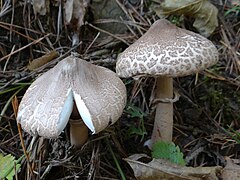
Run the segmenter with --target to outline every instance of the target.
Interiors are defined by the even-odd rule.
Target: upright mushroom
[[[68,123],[75,102],[78,111],[85,125],[90,129],[93,134],[101,131],[118,120],[122,113],[126,103],[126,90],[125,86],[115,73],[108,69],[103,67],[97,66],[73,56],[71,56],[64,59],[51,69],[38,78],[33,82],[24,95],[20,104],[18,113],[17,120],[21,125],[24,130],[33,135],[38,135],[47,138],[54,138],[58,137]]]
[[[119,76],[127,78],[128,77],[151,76],[156,77],[157,87],[155,91],[157,106],[153,131],[151,139],[152,143],[156,142],[157,140],[172,141],[173,111],[173,85],[172,78],[175,77],[185,76],[202,70],[214,64],[218,61],[218,51],[212,42],[200,35],[184,29],[179,28],[168,21],[164,19],[155,22],[145,34],[118,56],[116,67],[116,71]]]

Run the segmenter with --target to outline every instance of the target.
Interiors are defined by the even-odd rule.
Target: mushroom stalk
[[[70,141],[71,145],[72,145],[76,147],[80,147],[87,141],[88,137],[88,128],[85,124],[81,118],[81,117],[78,111],[75,100],[74,102],[73,109],[71,114],[69,122],[70,126],[69,135],[70,133]]]
[[[71,145],[75,145],[73,146],[78,147],[82,146],[87,140],[88,138],[88,129],[87,127],[81,119],[75,120],[70,119],[69,123],[70,125],[70,139]]]
[[[154,126],[152,134],[151,141],[153,143],[160,140],[165,141],[172,141],[173,121],[173,103],[169,100],[173,98],[173,79],[169,77],[163,77],[161,76],[157,78],[156,100],[158,101],[158,102],[156,106],[156,112],[155,117]]]

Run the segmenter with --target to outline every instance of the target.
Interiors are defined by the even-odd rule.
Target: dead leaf
[[[77,27],[80,28],[84,23],[84,16],[86,12],[86,8],[88,7],[89,1],[90,0],[66,0],[64,7],[65,7],[65,20],[67,24],[69,24],[73,21],[77,21]]]
[[[39,14],[42,15],[46,15],[47,11],[48,13],[50,1],[48,0],[32,0],[33,7],[34,13],[35,15]]]
[[[125,21],[129,20],[126,14],[123,10],[121,6],[121,2],[120,1],[112,0],[92,0],[91,3],[91,10],[94,16],[94,21],[98,23],[94,24],[99,28],[104,30],[113,34],[121,34],[125,33],[128,29],[128,27],[127,26],[117,22],[108,22],[108,20]],[[105,39],[108,35],[104,33],[101,33],[99,37]]]
[[[222,179],[225,180],[231,180],[240,179],[240,166],[235,164],[230,158],[226,157],[227,164],[223,170],[222,175]]]
[[[65,6],[65,20],[67,23],[71,23],[70,22],[72,18],[73,10],[73,0],[67,0],[65,3],[64,8]]]
[[[169,179],[180,180],[190,180],[188,179],[195,180],[199,180],[204,178],[206,180],[218,180],[218,179],[217,175],[220,174],[222,167],[218,166],[212,167],[195,167],[197,168],[182,166],[170,163],[169,161],[161,159],[153,159],[148,163],[144,163],[139,161],[139,159],[144,158],[150,158],[146,155],[142,154],[135,154],[125,159],[129,164],[133,170],[136,178],[140,180],[160,180],[164,179],[169,180]]]
[[[218,9],[212,4],[207,0],[184,0],[180,1],[172,0],[164,0],[161,4],[160,0],[153,0],[158,4],[155,4],[153,8],[159,17],[161,17],[165,15],[177,14],[178,15],[184,15],[192,17],[195,19],[193,26],[197,29],[199,33],[206,37],[210,36],[218,25],[217,15],[218,13]]]
[[[11,102],[12,104],[13,109],[15,117],[16,119],[18,110],[19,105],[18,100],[16,96],[14,96]]]
[[[47,63],[58,57],[59,55],[57,51],[53,50],[54,51],[51,51],[48,53],[38,58],[33,60],[34,61],[29,62],[29,65],[27,67],[28,70],[33,71],[33,70],[38,68]]]

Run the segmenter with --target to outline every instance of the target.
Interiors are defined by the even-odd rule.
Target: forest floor
[[[114,71],[118,54],[140,37],[158,17],[150,7],[151,1],[132,0],[121,2],[117,0],[107,1],[94,1],[86,8],[85,23],[79,30],[80,44],[72,49],[72,31],[77,28],[73,25],[67,25],[59,14],[63,15],[63,8],[54,1],[49,2],[51,11],[44,16],[34,13],[32,5],[23,0],[17,1],[0,1],[0,114],[0,151],[3,155],[12,154],[17,160],[24,155],[16,120],[16,108],[28,87],[37,76],[45,72],[66,56],[70,55],[72,51],[77,52],[81,58],[98,65],[106,67]],[[197,74],[174,79],[174,88],[180,94],[180,99],[174,105],[174,123],[173,142],[179,146],[185,157],[187,166],[197,167],[202,166],[226,166],[226,157],[230,157],[235,163],[239,163],[240,153],[240,95],[239,91],[240,85],[240,11],[239,6],[230,2],[225,3],[219,0],[213,2],[218,10],[218,26],[208,39],[214,43],[219,52],[219,60],[217,64]],[[132,169],[124,159],[133,154],[144,153],[151,156],[151,151],[142,144],[151,137],[154,119],[154,108],[151,104],[152,91],[156,79],[148,77],[135,81],[131,79],[122,79],[127,88],[127,105],[122,116],[117,123],[96,135],[90,135],[86,144],[80,148],[73,148],[70,144],[68,130],[61,134],[59,139],[44,139],[40,137],[33,137],[26,132],[22,132],[23,143],[29,154],[29,160],[24,157],[21,161],[21,170],[17,175],[18,179],[131,179],[135,179]],[[29,68],[29,62],[54,51],[58,53],[59,57],[43,65],[38,65],[33,68]],[[177,20],[178,26],[197,32],[193,25],[193,19],[189,17],[180,18],[174,14],[167,17],[170,21]]]

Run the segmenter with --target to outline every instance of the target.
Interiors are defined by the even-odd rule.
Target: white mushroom
[[[20,104],[18,113],[17,120],[21,125],[24,130],[33,135],[37,135],[49,138],[56,138],[63,130],[68,122],[73,109],[74,102],[76,103],[77,109],[83,121],[93,134],[101,131],[118,120],[122,113],[126,103],[126,90],[125,86],[121,80],[114,72],[106,68],[94,65],[78,58],[71,56],[64,59],[51,69],[38,78],[33,82],[24,95]]]
[[[116,67],[117,74],[121,77],[126,77],[153,76],[157,78],[156,98],[160,101],[157,105],[153,132],[151,138],[152,144],[158,140],[172,141],[173,111],[173,105],[171,100],[173,97],[173,88],[172,77],[177,77],[189,75],[195,73],[215,64],[218,60],[218,51],[212,42],[200,35],[184,29],[179,28],[168,21],[164,19],[155,22],[146,33],[133,44],[126,49],[123,53],[119,55]]]

